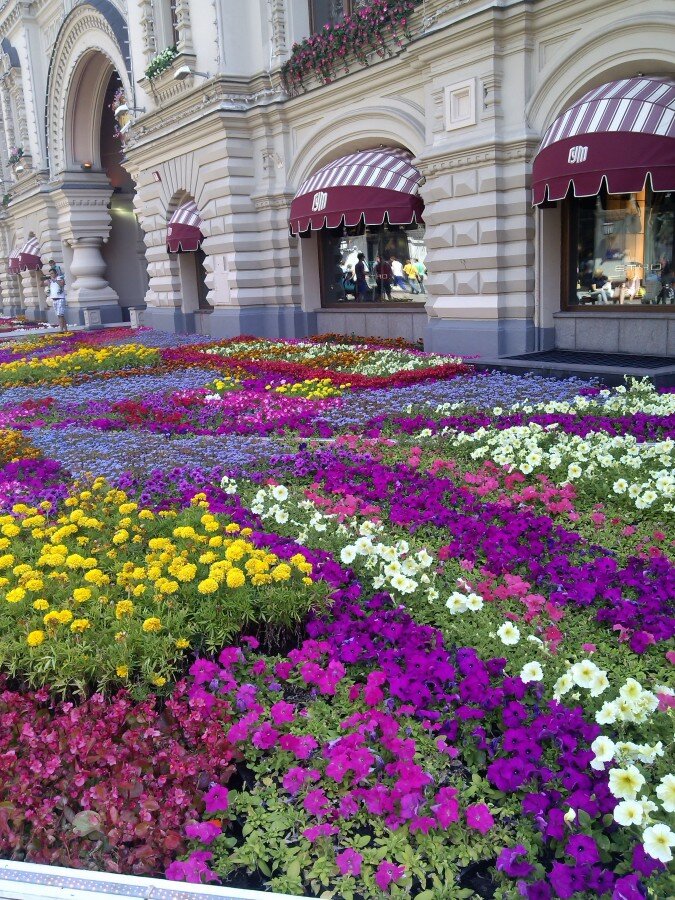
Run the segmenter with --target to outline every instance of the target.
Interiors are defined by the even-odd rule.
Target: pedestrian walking
[[[66,305],[65,282],[64,276],[59,276],[56,269],[52,268],[50,271],[49,296],[62,333],[67,331],[66,314]]]
[[[417,270],[411,259],[407,259],[405,267],[404,265],[403,270],[409,284],[411,292],[414,294],[421,294],[422,292],[419,285],[418,274]]]
[[[368,300],[368,287],[366,275],[367,275],[367,267],[365,261],[365,254],[360,252],[357,257],[357,261],[354,267],[355,285],[355,298],[357,302],[364,302]]]
[[[423,262],[419,260],[415,259],[413,263],[417,271],[417,280],[420,287],[420,294],[427,294],[424,286],[424,280],[427,274],[427,270]]]
[[[391,266],[393,277],[393,284],[405,291],[408,290],[408,285],[404,277],[404,269],[402,264],[396,257],[392,257],[391,262]]]
[[[391,300],[391,283],[393,275],[392,269],[389,261],[378,256],[376,260],[375,271],[375,275],[378,294],[381,300],[386,295],[387,299]]]

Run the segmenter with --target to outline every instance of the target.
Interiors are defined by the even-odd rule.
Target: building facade
[[[163,329],[206,333],[220,339],[240,333],[289,338],[326,331],[424,340],[428,350],[497,357],[553,347],[675,355],[675,307],[668,292],[674,257],[675,10],[659,0],[428,0],[246,0],[6,0],[0,11],[0,155],[5,195],[0,213],[0,283],[4,313],[47,317],[43,279],[52,258],[66,271],[69,322],[140,321]],[[567,124],[594,91],[601,105],[591,125],[601,162],[588,158],[589,141]],[[371,16],[379,5],[401,13],[384,29]],[[611,181],[622,168],[642,171],[642,183]],[[550,160],[562,146],[575,167],[571,173]],[[630,121],[602,115],[632,100]],[[632,140],[642,129],[642,115],[654,140],[647,148]],[[343,45],[326,43],[326,26],[342,28]],[[533,169],[539,165],[544,194],[533,197]],[[349,33],[358,16],[371,25]],[[598,184],[580,188],[591,169]],[[306,201],[307,215],[289,223]],[[366,272],[355,272],[361,252]],[[319,36],[294,51],[313,32]]]

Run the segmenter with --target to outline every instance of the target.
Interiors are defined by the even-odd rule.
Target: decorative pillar
[[[178,34],[177,49],[179,54],[191,54],[194,52],[192,40],[192,31],[191,26],[189,0],[176,0],[175,5],[175,21],[177,36]]]
[[[19,276],[21,283],[21,291],[23,298],[23,313],[29,321],[46,321],[47,315],[46,293],[43,284],[41,271],[30,270],[28,271],[22,271]]]
[[[106,264],[101,252],[103,245],[108,239],[111,223],[109,207],[112,189],[104,173],[82,173],[66,172],[60,186],[54,193],[55,203],[58,214],[58,228],[62,241],[72,250],[72,259],[66,273],[67,321],[73,324],[85,324],[85,319],[96,318],[98,313],[102,323],[120,322],[122,318],[118,295],[106,279]]]
[[[147,65],[157,51],[157,47],[155,31],[154,14],[153,8],[151,0],[139,0],[138,4],[140,11],[140,22],[142,30],[142,40],[143,54]]]

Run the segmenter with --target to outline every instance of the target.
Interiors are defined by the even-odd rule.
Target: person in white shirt
[[[55,313],[57,317],[61,332],[67,332],[66,313],[66,306],[65,283],[64,278],[58,275],[55,269],[50,270],[49,294]]]
[[[402,290],[408,290],[408,286],[404,276],[403,266],[401,262],[393,256],[391,259],[391,265],[394,284]]]

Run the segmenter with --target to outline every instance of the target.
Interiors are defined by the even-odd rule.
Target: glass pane
[[[673,275],[673,225],[675,213],[674,195],[644,191],[636,194],[622,195],[602,194],[596,197],[571,201],[571,247],[575,246],[569,305],[604,307],[647,305],[669,302],[670,279]]]
[[[318,234],[321,258],[322,304],[327,306],[345,303],[371,303],[404,304],[422,301],[425,293],[426,269],[425,265],[426,251],[423,226],[411,228],[384,225],[351,229],[325,229]]]
[[[318,32],[327,24],[334,24],[342,19],[345,13],[345,7],[344,0],[310,0],[311,18],[311,24],[314,32]]]

